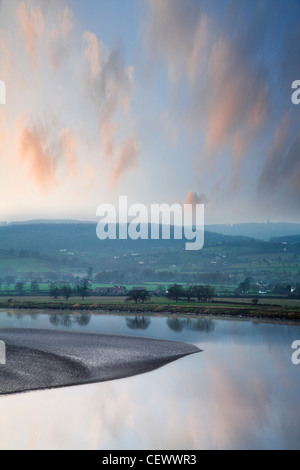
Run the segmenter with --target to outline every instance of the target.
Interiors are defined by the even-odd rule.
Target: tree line
[[[208,285],[200,285],[190,286],[185,288],[181,285],[175,284],[168,287],[167,294],[168,297],[175,300],[177,303],[181,299],[185,299],[189,302],[195,298],[200,303],[205,302],[209,302],[215,295],[215,290],[212,286]]]

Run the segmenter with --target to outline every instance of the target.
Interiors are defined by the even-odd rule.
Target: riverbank
[[[215,302],[204,304],[180,302],[176,303],[157,300],[143,304],[141,303],[137,304],[125,301],[119,298],[114,298],[102,300],[93,298],[82,300],[75,299],[63,300],[54,300],[42,298],[25,298],[20,297],[10,299],[0,298],[0,309],[46,310],[77,311],[86,311],[99,312],[103,311],[136,314],[181,314],[198,316],[203,315],[223,316],[253,318],[287,320],[300,320],[300,303],[295,303],[295,305],[285,305],[275,301],[271,304],[264,303],[256,305],[244,302],[231,302],[219,300]]]

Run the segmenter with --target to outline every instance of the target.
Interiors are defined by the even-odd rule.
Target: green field
[[[136,304],[132,302],[126,302],[124,297],[91,297],[84,300],[74,297],[68,300],[58,299],[56,302],[48,297],[28,297],[0,298],[0,308],[7,309],[48,310],[73,311],[87,310],[95,312],[108,311],[112,311],[121,312],[125,314],[140,314],[145,313],[209,315],[219,315],[223,316],[268,319],[300,320],[300,302],[290,302],[281,304],[276,299],[276,304],[266,303],[255,306],[250,300],[244,299],[244,302],[235,302],[229,299],[223,299],[219,302],[199,303],[195,302],[189,303],[185,301],[176,302],[163,297],[158,297],[152,298],[150,302]]]

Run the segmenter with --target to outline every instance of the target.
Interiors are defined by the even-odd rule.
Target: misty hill
[[[124,240],[108,240],[102,241],[97,238],[96,231],[97,224],[92,222],[76,222],[72,223],[69,221],[66,223],[52,223],[48,222],[44,223],[33,223],[11,224],[0,226],[0,250],[36,251],[42,254],[54,255],[64,250],[74,252],[86,252],[107,253],[107,250],[112,250],[116,253],[122,251],[161,249],[175,248],[184,249],[185,240],[174,240],[171,233],[171,240]],[[226,243],[240,243],[244,241],[246,237],[235,237],[209,232],[205,232],[205,244],[209,246]]]
[[[37,279],[41,282],[49,280],[61,280],[71,282],[73,278],[85,276],[88,269],[92,268],[94,274],[98,274],[98,282],[121,283],[138,285],[144,281],[169,283],[174,282],[186,282],[209,283],[224,286],[235,286],[247,277],[251,277],[255,282],[293,284],[300,282],[300,244],[292,245],[282,244],[281,240],[269,242],[241,236],[233,236],[206,231],[204,249],[197,251],[185,251],[186,240],[176,240],[171,236],[171,240],[98,240],[96,233],[96,223],[68,223],[48,223],[8,224],[0,227],[0,282],[5,282],[6,276],[13,276],[17,279]]]
[[[274,243],[287,243],[291,245],[293,245],[300,244],[300,234],[292,236],[275,237],[271,238],[271,240],[270,241]]]
[[[298,235],[300,234],[300,224],[296,223],[243,223],[245,224],[225,225],[208,225],[205,230],[217,233],[232,236],[243,236],[268,241],[272,238],[277,237],[284,237]]]
[[[284,241],[283,238],[297,236],[300,234],[300,223],[243,223],[230,225],[226,224],[220,224],[208,225],[205,227],[207,243],[229,241],[231,240],[228,238],[221,237],[217,240],[216,234],[223,235],[227,237],[251,238],[259,240],[279,242]],[[12,223],[0,222],[0,227],[22,226],[33,225],[37,226],[50,225],[63,225],[82,226],[84,225],[92,227],[96,227],[96,222],[89,221],[85,221],[54,219],[46,219],[42,220],[33,220],[22,222],[14,222]]]

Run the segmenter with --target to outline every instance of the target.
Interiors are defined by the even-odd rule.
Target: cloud
[[[21,162],[26,163],[32,177],[41,190],[49,189],[50,186],[58,184],[55,173],[56,164],[54,156],[52,155],[48,145],[45,130],[36,128],[30,129],[20,122],[19,153]]]
[[[187,195],[185,200],[184,204],[190,204],[194,206],[195,206],[198,204],[205,204],[207,203],[207,199],[205,195],[203,194],[198,194],[190,190]]]
[[[65,7],[64,11],[58,13],[57,18],[57,22],[56,26],[52,30],[50,34],[49,47],[48,45],[49,53],[49,57],[50,63],[54,69],[58,69],[60,67],[64,65],[63,63],[72,49],[72,42],[75,38],[72,38],[71,33],[73,32],[74,26],[73,12],[67,7]]]
[[[99,75],[101,70],[100,67],[101,52],[103,48],[102,43],[98,41],[97,36],[91,32],[87,31],[83,33],[83,38],[86,44],[85,52],[85,56],[90,66],[91,79],[96,80]]]
[[[109,174],[113,174],[115,190],[124,173],[135,166],[139,154],[131,108],[134,89],[134,67],[125,61],[121,45],[112,49],[102,42],[99,36],[90,31],[85,32],[69,3],[64,0],[53,0],[47,3],[36,0],[15,0],[1,3],[0,32],[0,78],[6,81],[8,102],[6,107],[0,110],[0,136],[1,158],[0,165],[3,179],[17,168],[18,178],[27,189],[27,199],[34,215],[34,206],[40,207],[43,199],[43,211],[46,206],[54,213],[56,205],[61,208],[62,194],[66,208],[69,201],[74,199],[74,181],[78,190],[78,206],[84,214],[84,206],[90,208],[99,203],[91,198],[99,197],[99,181],[104,194],[109,185]],[[89,191],[86,200],[79,197],[80,192],[86,190],[88,185]],[[1,187],[8,194],[10,177]],[[14,205],[18,207],[18,195],[14,194]],[[41,199],[36,202],[36,194],[41,194]],[[133,141],[130,157],[128,148]]]
[[[200,48],[205,41],[207,25],[206,16],[203,12],[202,6],[203,2],[202,0],[195,1],[167,0],[162,1],[158,0],[148,0],[148,20],[145,34],[149,53],[153,58],[157,57],[163,59],[167,58],[168,62],[168,70],[170,78],[175,82],[181,77],[182,73],[187,72],[190,78],[194,78]]]
[[[19,119],[19,132],[17,149],[20,161],[27,167],[30,176],[42,192],[48,191],[57,186],[61,180],[61,174],[66,172],[69,177],[76,177],[78,169],[78,164],[77,145],[76,138],[69,129],[64,129],[56,116],[49,113],[48,119],[44,124],[40,121],[35,122],[23,119]]]
[[[269,111],[269,98],[266,83],[266,76],[256,60],[256,52],[250,51],[249,42],[252,38],[243,38],[243,31],[234,27],[235,34],[231,34],[206,12],[205,2],[189,0],[184,2],[168,0],[161,2],[157,0],[148,0],[149,14],[145,35],[148,50],[152,60],[164,60],[167,65],[172,86],[181,83],[184,94],[188,97],[185,113],[185,119],[193,129],[202,130],[205,134],[205,148],[207,155],[221,150],[239,129],[247,130],[259,127],[267,118]],[[181,112],[183,105],[177,102]],[[180,93],[174,95],[177,101]]]
[[[242,128],[246,132],[251,128],[260,127],[268,115],[269,102],[268,104],[268,94],[264,77],[260,75],[260,71],[255,68],[248,60],[243,53],[237,50],[237,46],[233,41],[227,42],[224,38],[220,38],[218,42],[214,45],[210,65],[210,72],[211,94],[207,112],[208,122],[206,128],[206,138],[205,149],[210,153],[220,149],[226,145],[236,131]]]
[[[26,42],[29,55],[34,66],[40,65],[39,41],[43,34],[45,24],[45,20],[40,8],[33,8],[27,7],[24,1],[22,1],[19,6],[17,11],[19,19],[21,23]]]
[[[101,153],[105,161],[108,162],[112,160],[116,153],[116,137],[120,127],[118,120],[120,113],[125,115],[129,113],[134,84],[133,75],[134,70],[132,66],[126,66],[123,59],[120,48],[109,51],[102,42],[98,40],[95,34],[87,31],[83,34],[83,38],[85,45],[85,56],[88,66],[85,76],[86,92],[93,105],[96,114],[100,132],[101,144]]]
[[[112,188],[114,189],[118,183],[122,175],[131,169],[136,167],[140,150],[136,140],[134,136],[132,135],[125,140],[120,149],[118,158],[114,165],[113,171],[112,171],[110,183]]]
[[[282,203],[287,204],[286,192],[291,195],[291,200],[294,206],[298,206],[300,199],[299,179],[300,175],[300,162],[299,158],[300,152],[300,131],[294,136],[292,136],[291,121],[289,114],[285,113],[275,131],[273,143],[269,151],[259,179],[259,189],[261,194],[268,194],[274,196],[277,192],[281,193],[284,191]]]
[[[181,127],[188,130],[195,143],[195,150],[201,157],[196,165],[201,178],[206,177],[212,187],[221,177],[223,182],[223,200],[227,199],[227,204],[236,201],[236,194],[242,194],[252,207],[258,182],[272,180],[265,175],[274,175],[279,184],[275,186],[278,195],[291,202],[295,196],[295,180],[289,173],[292,163],[297,170],[294,157],[295,150],[287,152],[288,148],[297,148],[297,138],[294,144],[295,126],[299,119],[295,112],[290,124],[291,130],[281,150],[283,157],[276,156],[276,141],[272,145],[270,137],[279,125],[280,118],[291,105],[291,83],[300,73],[299,63],[296,59],[299,55],[299,28],[296,19],[300,13],[299,2],[291,0],[289,10],[280,2],[275,3],[270,0],[264,2],[254,1],[250,3],[226,0],[219,9],[205,1],[147,0],[146,18],[140,25],[145,44],[144,51],[153,74],[165,67],[168,72],[170,121],[180,119]],[[264,190],[262,194],[265,202],[271,202],[271,194]],[[259,178],[259,171],[265,160],[263,175]],[[246,188],[255,190],[246,195]],[[280,159],[280,165],[276,168],[276,159]],[[185,154],[182,159],[189,163]]]

